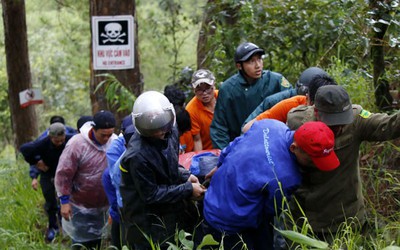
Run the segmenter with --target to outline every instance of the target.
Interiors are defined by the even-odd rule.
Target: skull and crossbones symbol
[[[104,27],[105,33],[101,33],[101,37],[103,37],[107,38],[102,41],[103,43],[112,42],[118,42],[116,41],[123,43],[124,41],[125,40],[120,38],[126,36],[125,32],[121,34],[122,28],[121,24],[114,22],[111,23],[109,23]]]

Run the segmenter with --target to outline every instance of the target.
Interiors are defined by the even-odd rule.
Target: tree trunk
[[[197,69],[206,68],[207,49],[207,40],[208,36],[213,36],[216,30],[212,27],[216,27],[212,17],[213,17],[213,12],[214,0],[208,0],[207,3],[206,8],[204,12],[201,27],[199,32],[199,36],[197,46]]]
[[[134,16],[134,69],[110,70],[93,70],[93,51],[91,45],[91,51],[90,68],[91,72],[90,87],[90,95],[93,114],[100,110],[105,109],[112,111],[116,116],[118,126],[122,118],[130,112],[130,111],[117,112],[118,107],[112,107],[105,98],[104,88],[100,88],[95,94],[96,87],[106,78],[97,75],[106,73],[114,75],[122,85],[128,89],[136,96],[140,95],[143,89],[143,81],[140,69],[138,47],[138,35],[137,28],[138,30],[137,20],[135,14],[136,9],[135,0],[90,0],[90,16],[107,16],[130,15]]]
[[[199,36],[197,46],[197,68],[209,68],[214,52],[215,48],[209,42],[208,38],[213,36],[215,34],[217,26],[228,27],[233,26],[237,23],[238,19],[237,13],[240,11],[240,5],[229,3],[221,3],[218,1],[212,0],[208,0],[206,6],[203,16],[202,24],[199,32]],[[231,46],[232,41],[227,40],[224,45],[227,47]],[[225,13],[221,19],[221,12]],[[220,16],[219,18],[215,18],[216,16]]]
[[[375,91],[376,104],[380,110],[387,110],[392,108],[392,103],[393,99],[390,93],[390,89],[388,81],[385,78],[385,64],[384,55],[385,57],[384,46],[385,46],[384,37],[388,27],[388,25],[380,23],[376,23],[375,27],[379,29],[379,31],[373,31],[371,47],[371,52],[373,67],[373,79],[374,83]],[[389,15],[388,10],[385,10],[385,12],[381,12],[382,10],[377,12],[377,15],[373,18],[376,20],[381,20],[383,15]],[[379,9],[378,1],[370,1],[370,9]]]
[[[25,6],[25,0],[2,0],[4,29],[5,37],[5,46],[8,81],[9,82],[8,93],[13,134],[15,136],[14,145],[17,149],[24,143],[32,140],[37,137],[38,129],[35,110],[34,106],[29,106],[25,108],[20,108],[19,97],[19,92],[32,87],[28,50],[27,32]]]

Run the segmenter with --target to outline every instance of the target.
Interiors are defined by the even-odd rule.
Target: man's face
[[[242,63],[242,65],[239,64],[238,66],[239,70],[241,67],[242,69],[249,78],[256,79],[260,78],[262,76],[263,64],[262,55],[260,54],[255,54],[248,60]]]
[[[107,129],[94,129],[94,135],[97,141],[98,142],[102,145],[106,144],[111,136],[113,135],[114,129],[115,128],[109,128]]]
[[[212,86],[206,83],[200,83],[194,90],[194,92],[196,96],[201,102],[205,104],[209,103],[212,99],[214,95],[214,86]]]
[[[299,165],[306,166],[315,167],[315,165],[312,160],[310,156],[306,153],[298,146],[296,142],[294,142],[290,147],[291,152],[295,154],[296,156],[297,161]]]
[[[66,139],[65,133],[64,135],[56,136],[50,136],[50,139],[52,143],[55,147],[60,147],[65,141],[65,137]]]
[[[156,139],[165,139],[165,135],[170,131],[158,130],[157,131],[153,133],[151,137],[155,138]]]

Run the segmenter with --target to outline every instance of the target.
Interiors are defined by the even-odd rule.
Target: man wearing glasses
[[[191,82],[195,95],[185,108],[189,112],[191,119],[191,132],[193,136],[194,144],[194,151],[205,150],[212,149],[213,147],[211,140],[210,133],[210,126],[214,115],[214,111],[218,95],[218,91],[215,88],[215,78],[211,71],[205,69],[201,69],[193,73]]]
[[[245,42],[237,47],[234,58],[237,68],[239,72],[228,79],[221,85],[212,123],[210,128],[210,132],[213,145],[216,148],[223,149],[233,140],[241,134],[241,126],[246,119],[253,111],[266,97],[285,90],[292,89],[291,85],[281,74],[267,70],[263,70],[263,62],[262,57],[265,53],[263,49],[254,44],[249,42]]]

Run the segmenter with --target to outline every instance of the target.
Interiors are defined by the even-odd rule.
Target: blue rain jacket
[[[289,148],[293,140],[294,133],[284,123],[274,120],[266,119],[254,123],[249,131],[232,142],[223,150],[219,159],[219,168],[211,179],[210,186],[205,194],[204,207],[204,216],[208,223],[216,229],[229,233],[239,233],[243,230],[258,227],[263,219],[270,218],[276,213],[274,204],[280,205],[284,194],[288,198],[300,183],[301,178],[294,154],[290,152]]]

